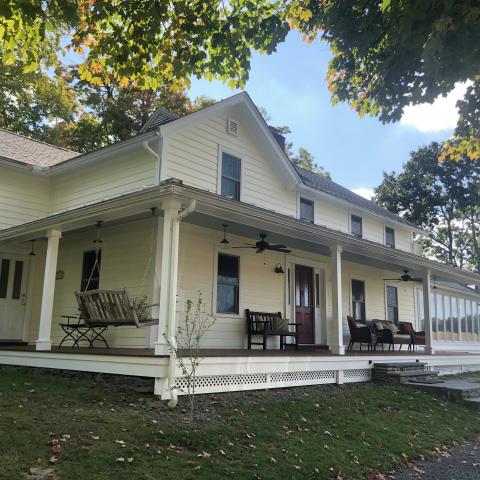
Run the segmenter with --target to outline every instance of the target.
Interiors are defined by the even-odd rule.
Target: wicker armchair
[[[423,331],[416,332],[414,329],[413,324],[409,322],[399,322],[399,326],[402,332],[409,334],[411,337],[411,344],[413,347],[414,352],[417,345],[425,345],[425,332]]]
[[[352,316],[347,316],[347,320],[349,328],[350,334],[350,341],[346,351],[352,351],[354,343],[359,343],[360,347],[360,352],[362,348],[362,344],[366,344],[368,350],[373,350],[375,345],[375,338],[369,326],[359,326],[356,320]]]

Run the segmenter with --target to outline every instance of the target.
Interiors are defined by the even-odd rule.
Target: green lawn
[[[309,394],[297,399],[272,400],[223,411],[193,428],[179,421],[178,411],[172,416],[159,409],[148,407],[149,397],[144,394],[122,394],[93,384],[87,380],[75,380],[58,376],[34,375],[27,370],[0,369],[0,478],[10,480],[24,477],[31,467],[48,467],[50,457],[55,456],[57,460],[53,465],[56,477],[63,480],[84,479],[141,479],[145,480],[158,479],[291,479],[351,479],[364,478],[370,470],[384,471],[411,458],[430,453],[446,443],[472,437],[480,433],[480,416],[459,405],[448,403],[411,389],[369,385],[361,388],[342,387],[322,389],[312,388]]]

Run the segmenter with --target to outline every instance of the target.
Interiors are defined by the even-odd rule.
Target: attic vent
[[[232,135],[238,136],[239,126],[238,122],[235,120],[230,118],[228,119],[227,120],[227,133],[231,134]]]

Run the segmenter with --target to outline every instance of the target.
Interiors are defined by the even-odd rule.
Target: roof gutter
[[[84,166],[87,164],[108,158],[120,152],[125,153],[136,148],[139,144],[143,144],[148,140],[159,136],[160,134],[156,129],[136,136],[126,140],[105,147],[99,150],[81,155],[65,161],[50,167],[49,172],[52,175],[66,172],[79,166]]]

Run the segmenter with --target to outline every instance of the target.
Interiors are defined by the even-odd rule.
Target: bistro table
[[[60,348],[64,343],[68,341],[72,342],[71,348],[80,347],[80,342],[87,342],[89,348],[94,348],[94,343],[97,341],[103,342],[107,349],[109,347],[107,341],[103,335],[106,331],[108,327],[106,326],[94,327],[89,326],[82,320],[81,316],[63,315],[60,317],[66,319],[66,322],[61,322],[60,325],[65,334],[59,345]]]

